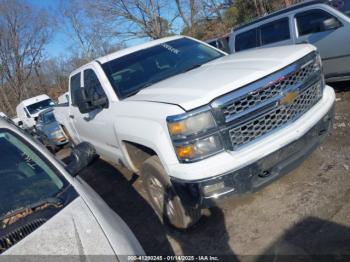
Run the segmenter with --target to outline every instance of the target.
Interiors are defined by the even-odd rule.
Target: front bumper
[[[298,139],[294,141],[274,152],[247,166],[235,171],[226,173],[222,175],[207,179],[192,181],[186,181],[174,178],[171,179],[175,189],[184,203],[190,206],[203,208],[207,207],[216,206],[218,198],[219,199],[255,191],[262,187],[267,185],[282,176],[290,172],[303,162],[317,147],[325,138],[331,129],[335,113],[334,104],[329,111],[306,133]]]

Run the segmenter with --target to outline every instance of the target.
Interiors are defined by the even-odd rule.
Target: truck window
[[[260,28],[261,44],[265,45],[286,40],[290,39],[290,37],[289,18],[283,18],[265,25]]]
[[[99,80],[98,79],[95,73],[92,69],[88,69],[84,71],[84,87],[89,97],[95,100],[99,99],[103,97],[106,97],[106,95]]]
[[[254,29],[238,34],[235,39],[235,50],[237,51],[241,51],[257,47],[258,46],[257,29]]]
[[[302,13],[297,14],[295,17],[296,17],[297,27],[298,28],[299,36],[307,35],[312,33],[316,33],[323,32],[328,30],[325,26],[327,20],[336,19],[336,18],[327,12],[322,10],[309,10],[311,11],[306,11]],[[339,21],[339,26],[341,25]]]
[[[80,81],[81,74],[79,73],[74,75],[73,75],[70,80],[70,87],[72,103],[72,106],[77,106],[76,97],[76,91],[80,89],[81,88]]]

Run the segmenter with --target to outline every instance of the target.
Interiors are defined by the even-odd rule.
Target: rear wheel
[[[156,156],[152,156],[143,163],[141,169],[141,173],[143,180],[143,184],[150,202],[157,213],[163,220],[165,222],[179,229],[185,229],[190,227],[196,223],[201,217],[201,210],[198,208],[193,208],[185,206],[175,191],[158,157]]]

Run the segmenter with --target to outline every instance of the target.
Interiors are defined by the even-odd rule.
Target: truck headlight
[[[204,132],[208,130],[216,127],[216,124],[212,115],[210,111],[206,111],[197,113],[196,112],[187,114],[187,113],[175,116],[169,117],[167,119],[169,132],[171,136],[184,137]]]
[[[185,162],[193,162],[210,156],[222,151],[223,150],[223,146],[222,145],[221,140],[218,134],[205,138],[196,140],[192,142],[189,142],[189,144],[181,145],[175,145],[175,147],[176,153],[180,161]]]
[[[198,110],[180,115],[168,117],[167,120],[168,129],[173,142],[176,154],[180,162],[195,162],[223,151],[223,147],[216,123],[209,107],[205,107]]]

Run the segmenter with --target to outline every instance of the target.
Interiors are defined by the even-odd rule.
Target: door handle
[[[74,119],[74,115],[70,115],[68,116],[72,119]]]

